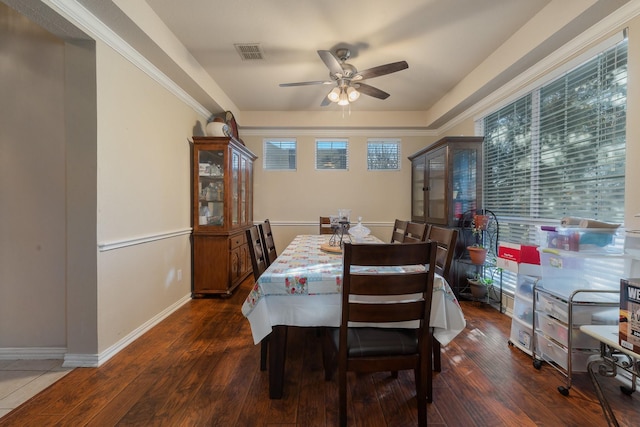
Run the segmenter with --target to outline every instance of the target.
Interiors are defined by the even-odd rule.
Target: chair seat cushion
[[[363,357],[368,356],[394,355],[413,354],[417,352],[418,341],[415,329],[353,327],[348,329],[348,352],[349,356]],[[327,331],[337,349],[339,347],[339,328],[332,328]]]

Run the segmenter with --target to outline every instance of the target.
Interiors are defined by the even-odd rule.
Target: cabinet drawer
[[[245,233],[240,233],[229,237],[229,249],[232,250],[238,248],[246,243],[246,237]]]
[[[530,325],[534,324],[533,323],[533,313],[532,300],[525,299],[518,295],[516,295],[514,304],[513,315],[518,319],[525,322]]]
[[[553,339],[564,346],[568,346],[568,326],[544,314],[545,313],[536,312],[536,328],[540,330],[544,334]],[[572,328],[572,349],[598,349],[600,342],[594,338],[581,332],[578,325]]]
[[[512,321],[510,338],[511,342],[519,344],[519,345],[530,353],[532,349],[532,326],[524,323],[517,318],[513,318]]]
[[[568,352],[567,348],[561,346],[549,339],[536,333],[536,354],[546,361],[551,362],[559,366],[564,370],[568,370]],[[583,351],[576,350],[571,353],[572,372],[586,372],[587,370],[588,359],[594,355],[599,355],[598,351],[583,350]]]
[[[586,324],[609,324],[616,321],[616,317],[610,318],[611,307],[609,303],[605,304],[582,304],[574,302],[572,309],[572,325],[575,327]],[[536,311],[544,312],[564,323],[569,323],[568,303],[564,300],[558,298],[543,292],[536,292]],[[608,320],[600,319],[603,318]]]

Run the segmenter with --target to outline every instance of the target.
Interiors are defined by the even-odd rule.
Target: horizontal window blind
[[[368,170],[400,170],[400,144],[399,140],[377,140],[369,139],[367,145],[367,166]]]
[[[263,168],[266,170],[296,170],[297,164],[297,141],[294,139],[265,139],[263,142]]]
[[[624,40],[584,63],[479,120],[476,128],[485,136],[483,193],[484,207],[496,213],[500,222],[500,241],[537,244],[540,237],[535,224],[557,224],[565,215],[597,219],[602,221],[622,223],[624,219],[625,160],[626,134],[627,41]],[[589,267],[603,284],[619,280],[619,260],[604,258]],[[515,287],[515,278],[506,273],[508,283]]]
[[[348,140],[331,140],[323,139],[321,140],[316,140],[316,169],[319,170],[329,169],[336,170],[348,170]]]

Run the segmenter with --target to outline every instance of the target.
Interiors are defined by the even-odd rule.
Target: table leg
[[[587,370],[597,396],[599,400],[606,420],[609,426],[614,427],[618,427],[619,425],[615,416],[603,392],[597,379],[595,370],[598,369],[600,364],[606,366],[606,359],[604,358],[590,361],[587,366]],[[601,353],[602,355],[606,354],[606,344],[601,342]]]
[[[269,367],[269,397],[272,399],[281,399],[283,394],[284,376],[284,372],[287,338],[287,326],[281,325],[273,326],[269,341],[269,355],[268,359]]]

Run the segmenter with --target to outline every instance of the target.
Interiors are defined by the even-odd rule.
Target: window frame
[[[315,142],[314,157],[314,167],[316,171],[349,171],[349,142],[348,138],[316,138]],[[319,163],[320,145],[327,144],[344,144],[344,148],[330,148],[327,150],[344,150],[344,158],[342,162],[337,166],[344,166],[342,167],[319,167]]]
[[[401,138],[367,138],[367,149],[366,153],[367,159],[367,171],[376,172],[399,171],[401,170]],[[395,157],[396,167],[394,168],[372,168],[371,166],[372,160],[370,156],[371,154],[371,146],[378,145],[384,146],[382,148],[386,145],[395,145],[395,151],[396,159]]]
[[[298,146],[296,138],[263,138],[263,170],[268,171],[297,171],[298,163]],[[270,149],[266,148],[269,145],[284,144],[292,144],[294,148],[288,148],[288,159],[289,167],[273,167],[279,163],[279,162],[270,155]],[[291,168],[292,155],[294,164]],[[287,149],[280,146],[280,150]],[[281,157],[284,159],[284,155]],[[293,153],[290,151],[293,150]]]
[[[545,235],[538,231],[538,225],[560,224],[561,216],[585,216],[587,212],[593,214],[589,217],[603,221],[624,223],[626,156],[627,85],[628,69],[628,45],[625,39],[610,45],[597,52],[593,52],[580,63],[539,83],[506,104],[502,104],[476,120],[476,134],[484,135],[483,154],[483,199],[485,207],[496,213],[500,221],[500,242],[540,244]],[[591,186],[577,190],[583,197],[587,194],[597,200],[596,194],[605,194],[598,201],[603,208],[581,209],[575,204],[563,213],[568,208],[562,204],[562,192],[554,189],[553,173],[576,174],[565,188],[581,185],[590,180],[579,178],[581,173],[591,170],[592,166],[577,165],[570,169],[570,163],[565,158],[573,146],[577,147],[575,152],[586,165],[606,163],[599,180],[613,180],[618,186],[615,194],[599,181],[591,180]],[[592,123],[581,117],[605,116],[601,111],[606,111],[608,115],[589,132],[586,144],[571,134],[572,129]],[[554,119],[544,93],[559,97],[552,90],[559,86],[566,91],[566,99],[562,99],[556,114],[563,120]],[[505,270],[502,279],[503,292],[514,293],[517,276]],[[519,156],[499,158],[500,152],[493,149],[500,142],[506,143],[511,151],[522,150]],[[605,259],[602,263],[593,263],[599,279],[610,282],[616,278],[606,277],[607,263]],[[512,125],[504,134],[494,133],[492,137],[486,136],[500,125],[499,120]],[[552,155],[565,156],[550,168],[541,164]],[[612,153],[616,156],[616,168],[622,163],[622,172],[609,172]],[[511,207],[499,196],[500,192],[519,195],[515,200],[510,199]],[[598,113],[587,116],[583,111],[596,104]],[[527,115],[528,128],[516,129],[517,124]],[[552,191],[556,208],[545,206]],[[589,97],[580,98],[589,88],[596,87]],[[494,169],[507,171],[502,176],[494,175]],[[529,183],[521,188],[513,188],[523,182]],[[576,194],[570,191],[567,197],[575,198]],[[595,193],[602,185],[604,193]],[[519,176],[512,169],[521,168]],[[592,83],[606,82],[601,87]],[[588,77],[581,81],[583,71]],[[529,162],[527,168],[523,167],[523,162]],[[617,244],[622,246],[622,239],[618,239]],[[624,102],[619,101],[623,92]],[[504,188],[500,189],[499,178]],[[493,121],[487,124],[488,117]],[[516,184],[505,185],[510,181]]]

